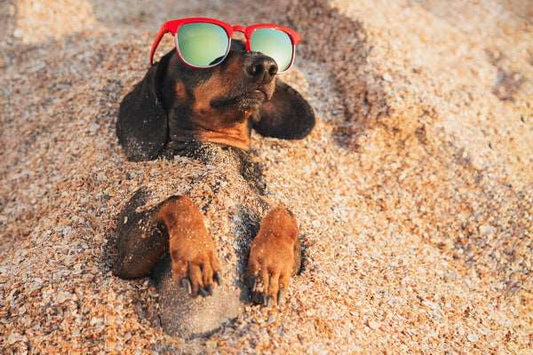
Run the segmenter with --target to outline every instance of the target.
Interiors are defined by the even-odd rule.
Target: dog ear
[[[170,57],[166,55],[157,63],[150,68],[141,82],[137,83],[133,90],[125,96],[120,105],[116,128],[119,141],[123,148],[128,159],[133,161],[148,160],[156,159],[168,141],[168,131],[167,114],[162,104],[160,89],[166,72]]]
[[[259,133],[264,136],[285,139],[302,139],[310,133],[315,124],[315,116],[311,107],[305,99],[294,89],[282,81],[277,79],[274,93],[272,99],[264,104],[261,110],[255,120],[253,128]]]

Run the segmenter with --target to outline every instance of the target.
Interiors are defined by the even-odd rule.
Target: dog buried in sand
[[[301,139],[310,133],[315,123],[313,110],[297,91],[278,79],[278,73],[288,70],[294,62],[295,48],[300,39],[298,34],[290,29],[275,25],[232,26],[218,20],[200,18],[167,21],[161,28],[150,52],[151,66],[145,76],[121,102],[117,126],[117,135],[127,158],[133,162],[161,158],[186,157],[209,169],[204,180],[214,192],[221,181],[237,181],[233,197],[262,217],[243,267],[238,267],[239,252],[234,250],[225,259],[230,261],[222,264],[217,253],[217,243],[206,227],[201,208],[194,200],[194,182],[190,194],[167,197],[151,207],[143,207],[151,191],[140,189],[130,199],[117,219],[117,257],[114,264],[114,274],[125,279],[153,276],[159,293],[159,316],[162,326],[168,333],[186,337],[207,334],[220,327],[223,322],[238,316],[240,302],[244,293],[268,306],[281,302],[292,275],[299,269],[301,260],[298,225],[294,215],[285,207],[271,207],[263,196],[265,188],[259,167],[249,156],[252,129],[264,136],[285,139]],[[169,32],[174,35],[176,47],[153,65],[153,56],[162,37]],[[231,40],[234,32],[243,32],[245,40]],[[210,203],[225,203],[215,196]]]

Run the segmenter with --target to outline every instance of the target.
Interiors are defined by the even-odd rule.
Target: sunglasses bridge
[[[150,52],[150,65],[153,65],[154,61],[153,60],[155,52],[162,38],[165,34],[170,32],[174,36],[176,36],[178,28],[183,24],[194,23],[209,23],[220,26],[226,33],[231,43],[234,32],[239,32],[244,34],[245,40],[245,49],[247,52],[251,52],[251,32],[259,28],[270,28],[282,31],[289,36],[292,46],[292,55],[291,62],[287,68],[292,65],[294,58],[294,47],[300,42],[301,38],[297,32],[288,28],[273,24],[259,24],[250,26],[236,25],[231,25],[216,19],[206,18],[186,18],[167,21],[161,27],[152,45]]]
[[[232,34],[228,34],[228,39],[229,37],[230,42],[234,39],[233,37],[236,32],[241,33],[244,35],[245,43],[245,49],[247,52],[251,52],[250,38],[248,38],[246,31],[247,26],[239,25],[232,25],[231,28],[233,32]]]

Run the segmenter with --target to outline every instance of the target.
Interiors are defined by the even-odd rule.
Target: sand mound
[[[5,352],[84,351],[245,351],[308,352],[391,351],[465,351],[520,352],[531,348],[532,301],[533,159],[532,85],[533,67],[531,8],[529,2],[489,0],[470,5],[460,1],[279,1],[267,6],[237,0],[230,5],[214,1],[161,1],[149,6],[132,1],[32,1],[0,3],[1,178],[0,193],[0,346]],[[141,186],[157,184],[171,195],[188,189],[171,176],[196,178],[190,161],[126,162],[115,137],[114,127],[119,101],[145,73],[152,35],[164,19],[203,14],[234,22],[275,21],[298,29],[304,36],[295,70],[283,78],[306,96],[321,120],[313,133],[303,141],[290,142],[254,137],[254,146],[265,168],[269,200],[290,206],[299,220],[306,251],[306,270],[293,280],[287,304],[279,311],[244,305],[243,315],[209,338],[185,341],[167,336],[158,326],[151,308],[158,296],[150,280],[124,281],[111,276],[107,243],[113,232],[115,217],[131,194]],[[213,233],[238,233],[239,219],[224,209],[224,200],[206,210],[210,221],[223,214],[226,222],[211,222]],[[232,191],[222,188],[222,195],[230,200]]]

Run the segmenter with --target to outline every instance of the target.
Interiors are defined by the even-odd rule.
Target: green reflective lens
[[[227,34],[223,28],[217,25],[209,23],[190,23],[180,27],[176,37],[176,43],[183,59],[189,64],[198,67],[209,67],[220,63],[225,58],[229,45],[229,39]]]
[[[280,72],[288,69],[292,62],[293,50],[292,42],[288,34],[279,30],[267,28],[259,28],[254,31],[251,37],[251,50],[255,52],[260,52],[270,57],[275,60]]]

